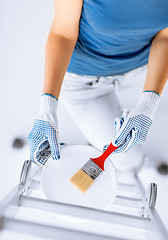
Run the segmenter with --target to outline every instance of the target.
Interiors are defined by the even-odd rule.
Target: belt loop
[[[99,75],[96,81],[97,82],[99,82],[100,77]]]
[[[112,83],[114,87],[114,88],[118,89],[120,85],[120,82],[118,78],[114,78],[116,79],[113,79]]]

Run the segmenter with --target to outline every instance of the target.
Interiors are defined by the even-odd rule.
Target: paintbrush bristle
[[[84,193],[85,192],[87,191],[94,182],[94,180],[85,173],[81,168],[78,172],[71,177],[70,182],[76,186],[80,191]]]

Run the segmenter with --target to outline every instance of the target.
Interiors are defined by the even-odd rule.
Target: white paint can
[[[72,146],[67,146],[61,149],[60,160],[55,161],[50,157],[45,165],[42,170],[41,175],[41,183],[42,189],[47,199],[59,202],[88,207],[104,210],[108,210],[112,205],[116,197],[118,184],[117,179],[116,172],[113,163],[108,158],[105,162],[105,171],[85,193],[80,192],[69,180],[91,157],[94,158],[99,156],[102,154],[99,150],[87,145],[70,145]]]

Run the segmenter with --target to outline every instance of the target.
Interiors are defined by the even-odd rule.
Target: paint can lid
[[[93,147],[85,145],[73,145],[62,148],[60,154],[60,160],[55,161],[50,157],[45,165],[42,170],[41,175],[41,183],[42,189],[44,194],[47,199],[59,202],[88,207],[104,210],[108,210],[114,201],[116,197],[117,191],[117,185],[118,187],[116,172],[114,167],[110,159],[107,159],[105,163],[105,171],[85,193],[80,192],[69,180],[91,157],[95,158],[103,154],[98,150]]]

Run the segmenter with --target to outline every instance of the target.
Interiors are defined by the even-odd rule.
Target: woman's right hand
[[[56,115],[57,105],[58,107],[58,101],[54,96],[47,94],[43,94],[41,98],[40,109],[38,118],[35,118],[33,127],[28,137],[28,142],[30,146],[30,158],[33,162],[42,167],[45,163],[44,159],[46,158],[41,158],[39,157],[42,152],[50,147],[51,153],[53,160],[58,160],[60,157],[60,146],[58,138],[58,123]]]

